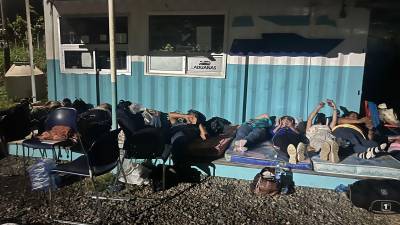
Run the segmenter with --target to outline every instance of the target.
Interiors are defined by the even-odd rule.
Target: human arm
[[[338,118],[338,124],[360,124],[365,123],[370,119],[366,117],[364,117],[359,119],[343,118]]]
[[[331,100],[329,100],[330,103],[329,104],[333,111],[332,112],[332,120],[330,124],[330,128],[332,129],[336,126],[337,122],[337,117],[336,104]]]
[[[276,134],[278,130],[282,127],[281,118],[279,118],[278,121],[278,123],[275,127],[273,131],[273,134]]]
[[[254,118],[257,119],[264,119],[264,118],[268,119],[269,117],[269,115],[265,113],[266,114],[262,114]]]
[[[312,126],[312,122],[314,118],[320,110],[320,109],[324,107],[324,103],[322,102],[320,102],[310,114],[307,119],[307,121],[306,130],[307,130]]]
[[[208,133],[207,132],[205,128],[202,124],[199,124],[200,136],[202,139],[202,140],[206,140],[207,138]]]
[[[168,115],[169,117],[169,121],[170,119],[171,124],[175,124],[177,120],[181,118],[186,119],[190,118],[189,117],[189,115],[185,114],[178,113],[174,112],[170,112]]]

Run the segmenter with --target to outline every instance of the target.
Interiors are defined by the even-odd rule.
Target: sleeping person
[[[301,141],[303,141],[303,137],[295,127],[295,119],[290,116],[282,116],[278,121],[273,131],[272,143],[280,149],[278,150],[289,156],[289,163],[295,164],[295,163],[303,161],[305,158],[306,145]]]
[[[247,151],[249,147],[253,147],[258,144],[268,139],[269,135],[269,129],[272,125],[271,121],[268,114],[263,114],[258,116],[254,119],[252,119],[244,123],[238,128],[234,142],[234,151],[242,152]]]
[[[325,106],[325,102],[320,102],[310,114],[307,120],[306,135],[309,140],[310,147],[316,151],[316,152],[320,152],[320,158],[325,161],[328,161],[336,163],[339,161],[338,150],[339,152],[339,147],[331,130],[335,127],[337,120],[337,114],[336,107],[335,103],[331,100],[327,98],[327,103],[332,109],[332,120],[328,125],[325,114],[318,112]]]
[[[375,135],[372,121],[367,117],[359,118],[359,114],[355,112],[351,111],[338,119],[338,125],[333,128],[333,135],[339,140],[343,143],[348,142],[355,153],[356,152],[358,157],[364,159],[370,159],[375,158],[378,154],[386,151],[388,145],[385,140],[380,144],[377,143],[379,138]]]

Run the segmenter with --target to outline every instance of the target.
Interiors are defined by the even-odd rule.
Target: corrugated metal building
[[[277,116],[288,114],[305,119],[319,101],[330,98],[351,110],[359,111],[369,22],[369,10],[358,8],[348,0],[344,6],[342,1],[328,0],[313,1],[305,0],[294,1],[254,0],[249,1],[231,0],[212,1],[208,0],[116,0],[117,82],[118,98],[141,103],[147,107],[167,111],[184,111],[194,108],[205,113],[207,117],[220,116],[237,123],[265,112]],[[45,0],[44,5],[46,31],[48,91],[49,99],[80,98],[91,103],[111,102],[111,90],[109,73],[107,7],[107,1],[78,0],[74,1],[60,0],[53,5]],[[101,69],[97,77],[97,69]]]

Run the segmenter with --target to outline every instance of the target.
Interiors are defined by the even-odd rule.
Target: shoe
[[[248,140],[242,139],[240,140],[238,140],[234,142],[234,146],[240,147],[244,147],[246,145],[247,141]]]
[[[233,150],[237,152],[241,152],[242,153],[248,150],[248,148],[246,147],[236,146],[235,145]]]
[[[297,162],[297,152],[296,148],[293,144],[289,144],[287,148],[287,150],[289,157],[289,163],[294,164],[298,163]]]
[[[330,150],[331,148],[330,152],[329,157],[330,162],[334,163],[338,163],[340,160],[338,155],[339,149],[339,145],[334,141],[332,141],[331,143]]]
[[[328,161],[329,157],[329,154],[331,150],[330,144],[328,142],[324,142],[321,148],[320,155],[320,159],[326,161]]]
[[[305,158],[306,148],[307,148],[305,144],[301,142],[298,145],[296,150],[297,154],[297,158],[298,162],[300,162],[304,161],[306,157]]]

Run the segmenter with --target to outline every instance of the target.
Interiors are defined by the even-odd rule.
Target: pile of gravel
[[[373,214],[362,209],[353,207],[345,195],[326,190],[311,188],[296,187],[296,192],[292,195],[272,197],[264,197],[252,195],[249,190],[250,181],[230,179],[215,177],[203,177],[201,183],[194,184],[188,183],[182,183],[163,192],[153,193],[151,187],[130,185],[122,191],[117,193],[106,193],[105,191],[99,194],[123,198],[131,198],[131,201],[100,201],[101,210],[96,211],[97,201],[88,197],[92,194],[91,185],[87,180],[68,186],[54,192],[52,204],[52,219],[50,217],[50,206],[47,200],[48,195],[40,192],[32,192],[28,189],[29,183],[21,174],[21,160],[14,157],[8,157],[0,161],[0,223],[13,222],[20,224],[55,224],[51,219],[69,220],[92,224],[347,224],[400,224],[400,215],[394,215],[389,216]]]

